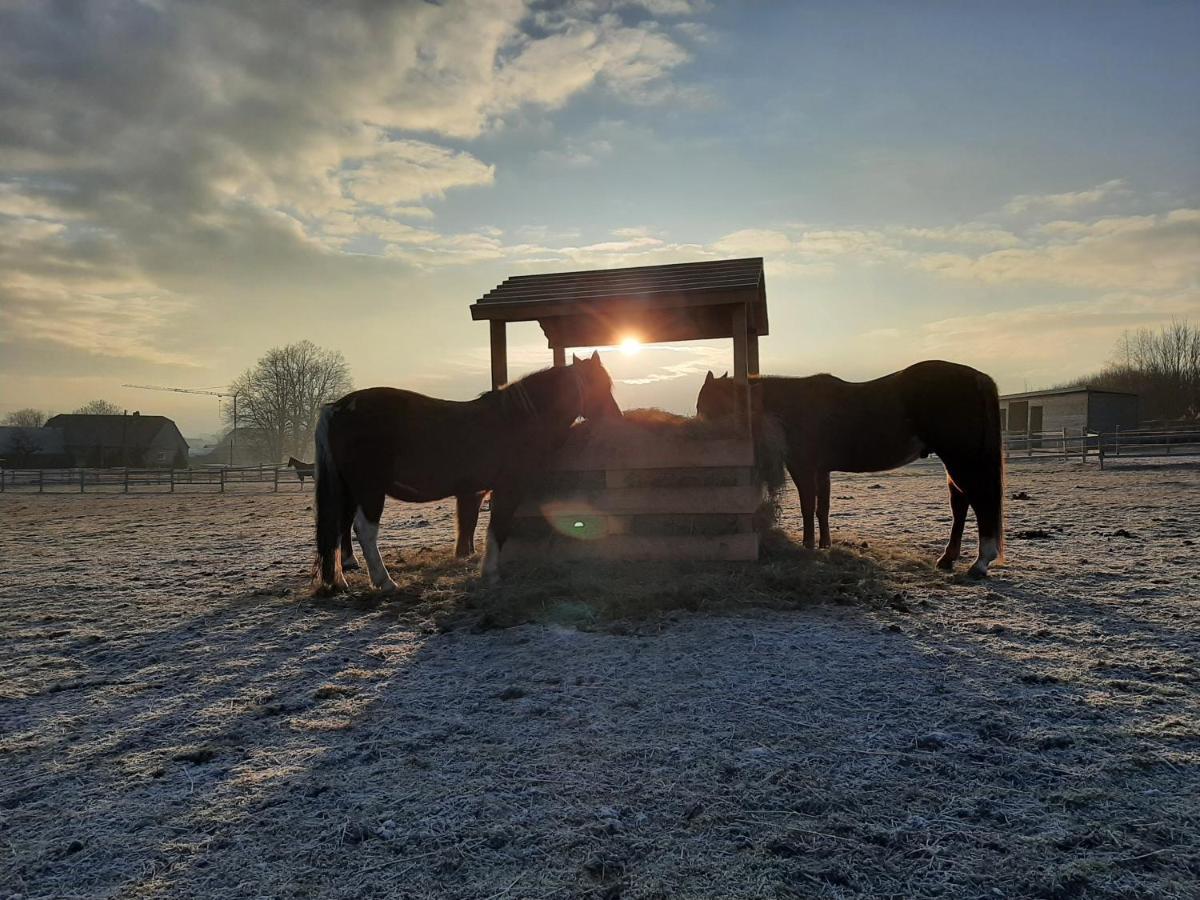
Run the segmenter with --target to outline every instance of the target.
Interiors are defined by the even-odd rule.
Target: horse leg
[[[457,539],[455,553],[456,558],[463,558],[471,556],[475,552],[474,541],[474,532],[476,527],[484,492],[460,494],[456,496],[457,528]]]
[[[500,579],[500,560],[502,548],[511,531],[511,525],[520,497],[521,491],[499,489],[492,492],[490,520],[485,550],[481,564],[481,572],[486,582],[495,585]]]
[[[356,505],[353,500],[348,500],[343,507],[340,524],[341,530],[341,547],[340,554],[341,566],[343,570],[356,570],[360,567],[354,555],[353,546],[351,538],[351,528],[355,517]]]
[[[948,475],[947,479],[951,509],[953,518],[951,533],[947,546],[936,564],[939,569],[952,570],[955,561],[959,558],[966,517],[969,504],[967,496]]]
[[[974,578],[986,577],[990,564],[999,557],[1002,523],[1002,475],[999,465],[995,466],[996,472],[989,471],[989,467],[978,463],[953,463],[943,460],[952,480],[965,494],[967,502],[975,513],[978,532],[978,549],[976,558],[968,570],[968,576]]]
[[[798,468],[788,467],[798,491],[803,517],[803,546],[811,550],[814,546],[814,517],[816,498],[816,480],[814,471],[807,468]]]
[[[354,518],[354,529],[364,556],[373,586],[378,590],[388,593],[394,592],[398,589],[388,572],[377,545],[379,526],[384,504],[384,495],[381,491],[377,496],[361,500]]]
[[[829,512],[831,481],[829,472],[818,472],[816,476],[816,488],[817,494],[816,501],[817,517],[819,525],[819,547],[824,549],[831,548],[831,542],[829,520]]]

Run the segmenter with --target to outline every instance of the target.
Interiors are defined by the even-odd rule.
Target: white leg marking
[[[488,583],[495,583],[499,581],[500,575],[499,567],[500,563],[500,549],[495,538],[491,533],[489,528],[485,551],[482,561],[482,575]]]
[[[354,519],[354,529],[359,541],[368,569],[372,583],[377,590],[394,591],[397,587],[390,577],[378,548],[377,541],[379,527],[377,523],[370,523],[359,508]]]
[[[968,574],[974,577],[983,577],[987,575],[989,566],[999,555],[997,539],[988,537],[981,542],[978,555],[971,567]]]

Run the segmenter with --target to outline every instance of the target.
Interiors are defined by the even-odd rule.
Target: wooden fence
[[[1102,468],[1107,460],[1118,458],[1181,457],[1200,455],[1200,430],[1157,430],[1117,429],[1112,432],[1069,434],[1065,430],[1033,433],[1006,433],[1004,437],[1005,456],[1010,460],[1025,458],[1078,458],[1085,462],[1090,458],[1096,459]]]
[[[95,468],[70,468],[36,469],[0,468],[0,492],[55,493],[125,493],[138,492],[173,493],[177,491],[206,491],[218,493],[235,490],[304,491],[310,489],[314,478],[307,474],[302,478],[290,467],[268,466],[243,466],[175,469]]]

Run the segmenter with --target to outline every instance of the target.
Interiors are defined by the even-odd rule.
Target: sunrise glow
[[[626,355],[631,356],[637,354],[641,348],[641,343],[636,337],[627,337],[621,340],[619,347],[621,352]]]

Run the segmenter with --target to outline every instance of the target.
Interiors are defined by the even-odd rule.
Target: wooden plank
[[[761,290],[755,288],[745,287],[734,289],[650,292],[636,297],[623,296],[593,301],[583,301],[584,304],[603,307],[605,314],[619,315],[623,312],[633,313],[648,307],[672,308],[755,303],[762,304]],[[580,315],[581,300],[526,300],[522,301],[496,301],[485,303],[476,302],[469,307],[474,320],[526,321],[555,316]]]
[[[493,391],[508,381],[507,373],[506,324],[502,321],[490,321],[490,330],[491,372]]]
[[[685,537],[665,537],[617,535],[589,542],[575,542],[556,540],[526,540],[513,537],[505,544],[501,556],[503,563],[515,561],[601,560],[652,561],[752,561],[758,559],[758,535],[753,533],[719,536]]]
[[[601,514],[694,514],[753,513],[762,502],[762,492],[756,485],[751,486],[668,488],[651,487],[606,489],[597,491],[575,492],[539,501],[527,500],[517,510],[516,516],[568,517]]]
[[[682,515],[610,515],[605,518],[604,535],[629,535],[657,537],[683,536],[708,537],[718,537],[753,532],[755,516],[750,513],[734,514],[706,514],[702,516]],[[706,528],[708,520],[720,520],[721,528]],[[665,519],[670,521],[663,528]],[[732,521],[733,527],[725,527]]]
[[[625,434],[619,444],[609,444],[599,435],[581,447],[568,445],[558,455],[550,468],[561,471],[569,471],[709,467],[754,466],[754,448],[749,438],[726,438],[699,440],[664,441],[661,436],[652,434],[637,435]]]
[[[742,287],[757,287],[759,283],[759,272],[747,273],[743,272],[668,279],[647,279],[635,276],[591,281],[580,281],[575,283],[516,285],[505,282],[490,291],[477,301],[485,304],[523,300],[555,298],[582,298],[613,295],[636,294],[674,290],[697,290]]]
[[[511,276],[505,280],[504,284],[525,285],[539,283],[550,284],[577,281],[631,277],[654,278],[690,277],[697,273],[723,273],[733,271],[744,271],[761,274],[763,267],[763,257],[744,258],[604,269],[579,270],[564,272],[540,273]]]

